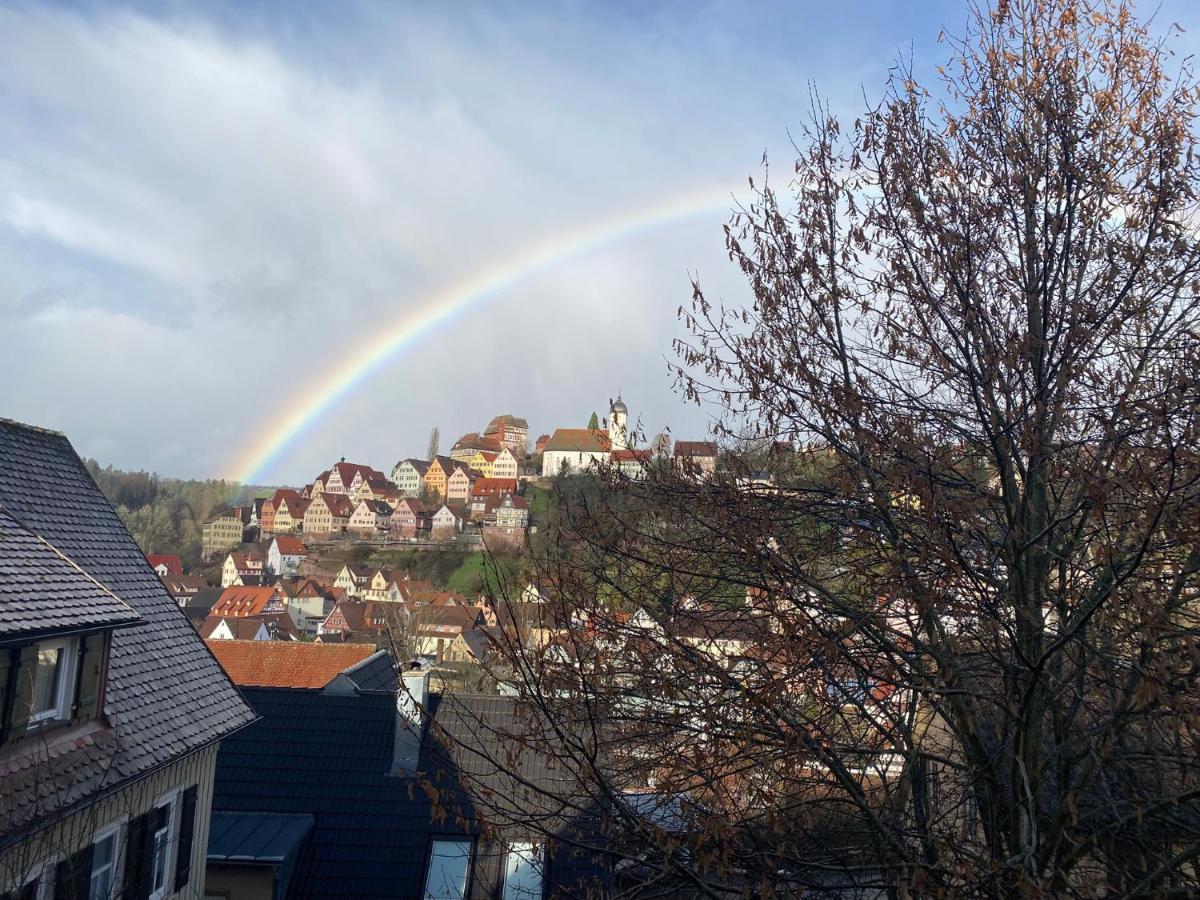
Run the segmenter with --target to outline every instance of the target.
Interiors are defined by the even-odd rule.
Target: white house
[[[272,541],[268,550],[267,565],[270,572],[281,577],[292,577],[298,575],[301,561],[306,557],[307,553],[305,546],[299,538],[293,535],[277,535]]]
[[[525,498],[506,493],[501,498],[494,511],[495,524],[497,527],[522,528],[527,527],[529,520],[528,502]]]
[[[390,505],[380,500],[368,499],[362,499],[358,503],[353,514],[349,518],[347,526],[348,531],[361,535],[373,537],[380,533],[386,532],[390,528],[393,511]]]
[[[422,482],[429,465],[427,461],[412,459],[406,459],[397,463],[391,474],[390,479],[405,497],[416,497],[420,495]]]
[[[461,527],[460,518],[444,503],[433,515],[431,533],[434,539],[444,539],[453,537]]]
[[[560,474],[586,471],[592,464],[607,462],[614,451],[628,450],[627,408],[619,396],[610,406],[606,430],[586,428],[556,429],[545,445],[543,452],[541,473],[543,477],[552,477]]]
[[[236,585],[251,586],[259,584],[263,573],[263,563],[261,559],[256,559],[252,554],[235,551],[228,554],[222,568],[221,588],[225,588]]]
[[[517,458],[506,445],[497,455],[492,464],[492,478],[517,479],[519,470]]]

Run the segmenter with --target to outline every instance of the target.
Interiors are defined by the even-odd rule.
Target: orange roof
[[[481,478],[476,481],[473,488],[473,495],[478,497],[501,492],[515,493],[519,487],[517,479],[509,478]]]
[[[293,535],[281,534],[275,536],[275,541],[278,547],[279,551],[282,555],[306,555],[306,549],[301,539]]]
[[[216,617],[237,617],[262,615],[266,606],[272,598],[281,593],[276,587],[256,587],[232,586],[224,590],[210,611],[210,615]]]
[[[270,641],[213,640],[206,643],[234,683],[241,686],[322,689],[339,674],[375,653],[375,646],[368,644],[328,644]]]
[[[611,442],[608,434],[597,429],[581,428],[558,428],[543,449],[547,451],[594,452],[609,452],[611,448]]]

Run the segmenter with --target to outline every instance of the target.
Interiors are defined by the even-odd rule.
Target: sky
[[[766,154],[775,172],[786,172],[813,84],[850,118],[880,94],[890,65],[910,53],[920,70],[945,60],[937,32],[962,30],[962,2],[633,3],[319,3],[11,4],[0,2],[0,415],[64,431],[80,453],[118,467],[186,477],[252,477],[259,483],[303,483],[341,457],[383,468],[425,450],[431,427],[440,428],[443,448],[505,411],[528,418],[532,435],[583,425],[619,392],[646,433],[702,438],[715,411],[688,407],[674,390],[667,365],[694,274],[712,297],[740,303],[747,289],[725,255],[721,228]],[[337,372],[365,357],[378,336],[425,315],[459,285],[498,270],[504,283],[404,344],[318,414],[303,413]],[[1160,13],[1191,25],[1198,14],[1185,3]],[[307,426],[289,439],[288,417]]]

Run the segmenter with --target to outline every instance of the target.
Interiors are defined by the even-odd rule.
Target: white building
[[[401,460],[393,469],[390,478],[404,497],[416,497],[420,495],[423,478],[429,466],[429,462],[413,459]]]
[[[541,473],[543,477],[553,477],[561,474],[585,471],[594,464],[608,461],[613,451],[620,451],[628,449],[627,407],[618,395],[617,400],[611,403],[607,423],[607,430],[584,428],[557,428],[543,449]]]

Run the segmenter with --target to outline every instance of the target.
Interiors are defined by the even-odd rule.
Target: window
[[[38,643],[33,673],[32,700],[29,719],[30,723],[62,719],[67,717],[72,698],[71,693],[74,681],[74,639],[60,639]]]
[[[91,868],[88,896],[90,900],[111,900],[117,881],[117,864],[120,845],[121,826],[117,824],[98,833],[93,842]]]
[[[424,900],[461,900],[465,899],[471,853],[471,842],[467,840],[434,840],[431,847],[429,864],[425,887]]]
[[[518,842],[510,845],[506,853],[503,892],[503,900],[541,900],[543,893],[543,871],[542,848],[538,845],[528,842]]]
[[[170,890],[171,850],[173,839],[176,797],[172,795],[160,801],[153,813],[153,829],[150,843],[151,889],[150,898],[164,897]]]

